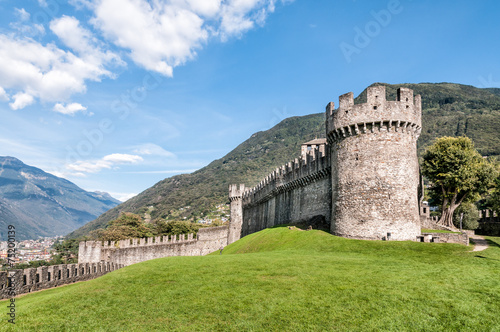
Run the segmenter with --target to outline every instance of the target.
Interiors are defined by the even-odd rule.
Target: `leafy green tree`
[[[467,202],[460,205],[455,211],[453,216],[453,220],[455,227],[460,228],[460,217],[463,212],[462,224],[462,228],[469,230],[476,230],[479,226],[478,220],[479,218],[479,211],[475,204]]]
[[[434,144],[428,147],[423,156],[422,172],[429,180],[431,184],[430,194],[433,199],[441,204],[441,216],[439,223],[448,227],[454,228],[453,221],[453,213],[463,202],[477,200],[479,195],[484,193],[493,186],[493,181],[497,174],[496,166],[484,159],[474,147],[473,142],[467,137],[442,137],[435,140]]]
[[[52,255],[51,265],[58,264],[62,264],[77,263],[78,252],[79,248],[79,239],[69,239],[61,242],[58,242],[53,245],[54,251]]]
[[[154,226],[155,231],[155,235],[175,235],[182,234],[197,233],[200,227],[201,226],[187,221],[169,221],[167,222],[163,220],[157,220]]]
[[[140,216],[132,213],[122,213],[118,218],[110,222],[108,228],[100,234],[100,239],[106,241],[115,241],[133,238],[140,238],[151,237],[154,235],[152,231],[142,220]]]

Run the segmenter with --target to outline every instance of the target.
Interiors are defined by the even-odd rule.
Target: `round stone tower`
[[[397,89],[397,101],[387,101],[384,85],[367,88],[367,103],[355,105],[352,92],[339,96],[339,108],[335,111],[333,103],[328,104],[326,111],[326,127],[331,159],[332,179],[332,207],[331,232],[339,236],[362,239],[382,239],[388,237],[392,240],[415,240],[420,231],[418,190],[419,180],[419,169],[416,148],[416,144],[421,128],[421,95],[413,96],[413,91],[406,88]]]

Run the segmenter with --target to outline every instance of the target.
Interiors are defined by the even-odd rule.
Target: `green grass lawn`
[[[500,331],[500,238],[489,238],[491,246],[485,251],[473,253],[470,248],[461,245],[406,242],[363,241],[340,238],[321,231],[302,231],[279,227],[252,234],[225,248],[222,256],[217,253],[203,257],[176,257],[152,260],[120,269],[97,279],[27,295],[16,299],[17,312],[16,330],[23,331],[151,331],[155,330],[182,331],[320,331],[337,329],[347,331],[409,330],[420,331]],[[11,329],[3,313],[1,330]],[[7,312],[5,301],[0,306]]]

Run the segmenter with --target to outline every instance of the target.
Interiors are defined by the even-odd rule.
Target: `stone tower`
[[[367,103],[355,105],[352,92],[339,96],[339,108],[334,110],[334,103],[328,103],[326,110],[326,128],[331,160],[332,194],[332,205],[331,232],[339,236],[362,239],[382,239],[390,233],[390,238],[396,240],[414,240],[420,233],[418,189],[419,181],[419,169],[416,148],[416,144],[421,128],[421,95],[413,96],[413,91],[406,88],[397,89],[397,101],[387,101],[384,85],[367,88]]]
[[[242,200],[243,194],[245,190],[245,185],[240,183],[240,187],[234,184],[229,186],[230,211],[230,221],[228,233],[227,243],[228,245],[240,239],[241,235],[242,225],[243,221]]]

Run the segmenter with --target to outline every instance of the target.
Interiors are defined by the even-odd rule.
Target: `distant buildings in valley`
[[[27,263],[31,261],[35,261],[42,260],[50,261],[51,259],[53,249],[52,248],[55,242],[62,238],[62,236],[57,237],[49,238],[48,237],[35,240],[24,240],[16,243],[16,252],[14,260],[15,263]],[[0,259],[6,259],[8,254],[8,245],[7,241],[0,241]]]

